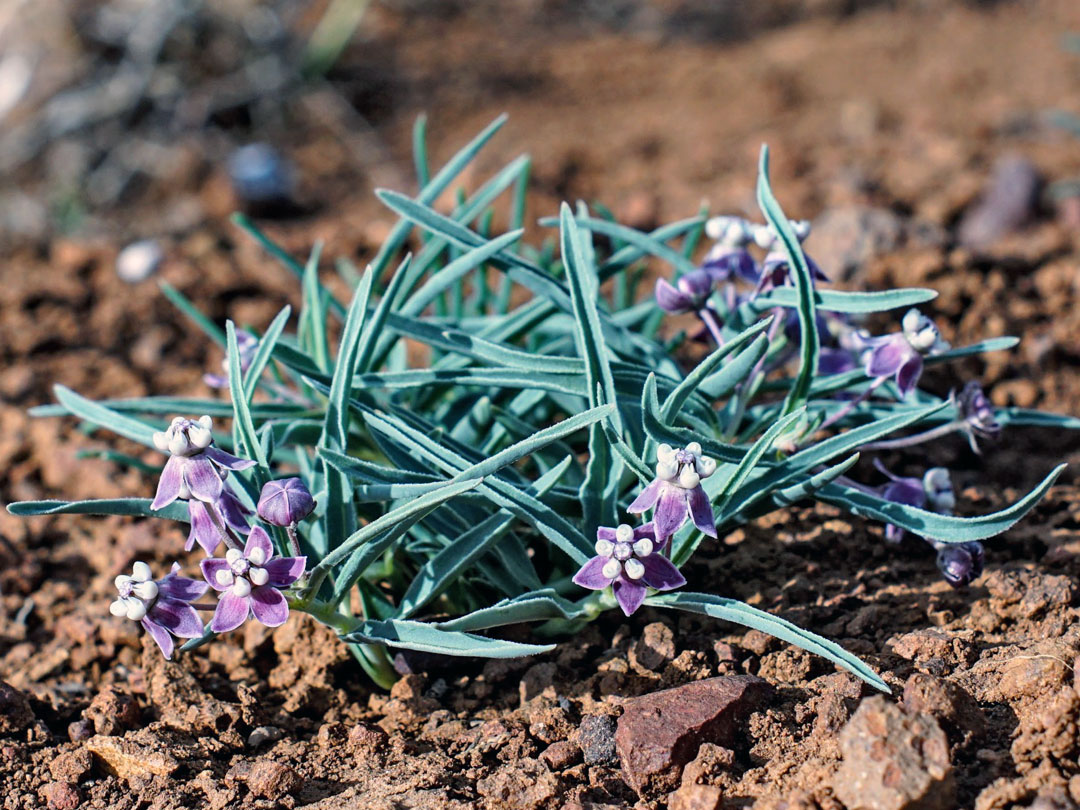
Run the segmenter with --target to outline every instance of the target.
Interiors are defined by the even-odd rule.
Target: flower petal
[[[573,582],[581,587],[592,590],[603,590],[612,584],[612,579],[603,575],[602,570],[610,558],[605,556],[596,556],[587,561],[579,571],[573,576]]]
[[[597,540],[605,540],[611,542],[615,542],[617,534],[616,528],[601,526],[597,528]]]
[[[923,361],[920,355],[913,353],[911,357],[898,369],[896,376],[896,381],[902,397],[907,397],[915,388],[921,375],[923,366]]]
[[[642,580],[647,586],[660,590],[671,590],[681,587],[686,584],[686,580],[681,573],[670,560],[658,554],[652,554],[640,559],[646,570]]]
[[[188,507],[190,522],[190,528],[189,535],[185,550],[191,550],[196,542],[203,548],[207,555],[213,555],[221,542],[221,534],[210,515],[208,509],[213,508],[196,499],[188,500]]]
[[[253,588],[250,598],[251,609],[258,621],[268,627],[276,627],[285,623],[289,615],[289,609],[285,597],[276,589],[268,585]]]
[[[693,307],[693,301],[688,296],[664,279],[658,279],[655,288],[655,294],[658,306],[668,313],[680,313],[690,311]]]
[[[255,460],[244,459],[233,455],[214,446],[209,446],[204,450],[203,454],[213,462],[219,466],[232,470],[242,470],[250,468],[256,464]]]
[[[183,471],[184,480],[190,490],[193,497],[208,503],[215,503],[219,498],[223,488],[223,482],[212,462],[203,454],[184,458]]]
[[[278,588],[283,588],[292,584],[302,576],[306,567],[306,556],[288,557],[273,559],[263,566],[269,576],[268,585]]]
[[[926,500],[926,493],[921,481],[914,478],[898,478],[885,487],[881,496],[888,501],[920,508],[925,508]]]
[[[168,630],[175,636],[183,638],[196,638],[201,637],[204,631],[203,624],[195,608],[186,603],[167,598],[159,598],[153,605],[147,614],[150,619]]]
[[[691,518],[695,526],[705,534],[713,538],[717,536],[714,513],[708,497],[703,488],[699,485],[689,491],[688,502]]]
[[[662,488],[662,493],[657,504],[654,515],[654,521],[657,538],[663,538],[663,543],[678,530],[687,519],[687,495],[686,491],[678,487],[667,485]]]
[[[872,348],[868,355],[866,362],[866,374],[871,377],[891,376],[897,372],[905,362],[907,362],[914,353],[907,341],[900,333],[890,336]]]
[[[265,529],[260,526],[255,526],[251,530],[243,551],[245,558],[251,558],[252,552],[258,549],[262,554],[262,559],[260,566],[271,560],[273,556],[273,547],[270,539]]]
[[[615,598],[626,616],[632,615],[641,605],[647,595],[647,588],[640,583],[620,577],[615,580],[612,585]]]
[[[176,575],[175,573],[171,573],[158,581],[160,598],[178,600],[184,602],[191,602],[203,596],[209,590],[206,582]]]
[[[217,503],[218,512],[228,526],[238,533],[246,535],[250,532],[251,528],[248,522],[251,512],[244,506],[230,489],[228,484],[224,485],[222,494]]]
[[[171,659],[172,654],[175,646],[173,638],[165,628],[150,619],[148,615],[141,620],[140,623],[158,645],[166,659]]]
[[[229,584],[223,585],[218,582],[217,575],[220,571],[232,572],[228,562],[222,558],[208,558],[201,561],[200,567],[204,577],[209,586],[220,592],[228,590],[232,587],[230,578]]]
[[[164,468],[160,477],[156,494],[154,500],[151,505],[151,509],[156,510],[160,509],[176,500],[179,495],[182,483],[183,459],[171,455]]]
[[[627,508],[627,512],[631,514],[639,514],[644,512],[653,507],[656,503],[659,497],[661,488],[664,482],[659,479],[655,479],[643,490]]]
[[[214,632],[219,633],[229,632],[241,626],[247,619],[249,614],[251,597],[247,596],[243,597],[237,596],[231,589],[220,598],[209,628]]]

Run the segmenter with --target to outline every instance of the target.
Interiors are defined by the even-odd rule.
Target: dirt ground
[[[1080,57],[1061,48],[1064,34],[1080,30],[1080,7],[1068,0],[1012,3],[903,3],[846,14],[825,3],[729,42],[671,2],[651,4],[667,25],[588,23],[538,2],[422,16],[405,3],[374,7],[357,42],[329,77],[370,125],[358,143],[342,120],[311,117],[275,138],[299,168],[303,214],[267,223],[268,230],[300,255],[321,237],[328,256],[370,257],[392,221],[369,192],[380,183],[410,190],[409,130],[418,111],[429,113],[433,159],[444,158],[501,111],[511,119],[468,179],[472,183],[523,150],[534,156],[533,213],[550,213],[560,198],[600,200],[639,228],[693,213],[705,197],[715,209],[750,214],[758,147],[767,140],[774,154],[774,187],[789,214],[812,218],[883,211],[889,226],[859,228],[875,247],[857,255],[846,284],[932,286],[942,293],[933,306],[948,339],[963,343],[1007,333],[1024,339],[1017,351],[974,359],[928,378],[942,392],[964,379],[981,378],[995,402],[1080,413],[1080,219],[1072,201],[1042,195],[1024,223],[979,250],[959,246],[958,227],[1003,157],[1024,155],[1046,184],[1080,176],[1080,140],[1051,124],[1049,110],[1080,110]],[[835,808],[840,731],[866,693],[852,677],[757,632],[646,609],[627,622],[607,617],[545,658],[503,662],[399,662],[408,673],[388,695],[371,687],[330,633],[300,616],[272,635],[250,622],[244,632],[168,664],[130,625],[107,616],[112,579],[137,557],[165,565],[182,539],[179,526],[114,518],[18,519],[0,511],[0,680],[0,798],[3,808],[547,808],[668,808],[667,793],[634,794],[616,763],[591,753],[579,730],[585,717],[619,714],[625,698],[716,675],[752,672],[776,684],[775,696],[752,716],[733,753],[705,745],[683,775],[683,784],[716,786],[724,808]],[[948,735],[956,807],[1080,807],[1080,618],[1075,607],[1080,566],[1080,489],[1071,469],[1027,520],[987,544],[987,574],[957,592],[943,582],[924,543],[886,547],[881,527],[825,507],[787,509],[705,546],[688,571],[689,586],[740,598],[828,636],[873,664],[908,706],[930,706]],[[25,408],[48,401],[57,381],[91,397],[207,393],[200,377],[221,358],[165,301],[152,280],[126,285],[114,272],[115,253],[132,237],[158,236],[167,250],[160,274],[214,316],[261,325],[299,294],[292,280],[228,223],[234,201],[221,166],[210,161],[185,176],[152,180],[67,234],[50,227],[10,241],[0,292],[0,501],[150,494],[149,477],[79,453],[106,444],[60,420],[29,420]],[[1014,428],[980,459],[958,437],[938,444],[930,458],[954,469],[963,513],[989,512],[1034,484],[1058,461],[1080,461],[1080,435]],[[856,248],[815,234],[807,245],[827,267]],[[29,163],[17,177],[33,195],[41,192]],[[899,454],[884,459],[899,472],[921,459]],[[688,787],[670,806],[688,808],[695,793]]]

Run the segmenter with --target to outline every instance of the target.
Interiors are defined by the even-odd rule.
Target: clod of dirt
[[[83,747],[57,756],[49,766],[50,773],[55,780],[62,782],[77,783],[92,769],[93,761],[90,752]]]
[[[1015,230],[1034,217],[1036,209],[1041,181],[1036,167],[1026,158],[1019,156],[1010,156],[999,161],[988,186],[976,205],[964,214],[959,227],[959,240],[968,247],[983,247]]]
[[[138,705],[133,697],[112,687],[107,687],[96,695],[89,706],[84,712],[84,718],[92,723],[97,734],[110,736],[119,734],[128,729],[134,728],[140,723],[141,713]]]
[[[519,697],[522,705],[550,690],[552,698],[554,695],[553,685],[557,671],[556,663],[544,662],[530,667],[524,674],[519,684]]]
[[[910,714],[878,694],[864,700],[839,736],[843,762],[833,779],[833,791],[849,810],[946,810],[955,806],[955,790],[946,736],[937,721],[930,714]]]
[[[644,627],[640,637],[630,650],[630,663],[647,672],[661,672],[665,665],[676,658],[676,650],[672,628],[660,622],[653,622]]]
[[[256,796],[272,800],[277,800],[287,795],[297,792],[302,784],[302,779],[291,767],[285,764],[271,760],[260,760],[253,765],[246,779],[249,790]]]
[[[769,683],[757,677],[744,675],[710,678],[627,700],[624,704],[624,713],[618,720],[615,742],[625,778],[632,788],[640,794],[657,790],[671,790],[678,782],[684,766],[693,759],[702,743],[709,742],[728,747],[734,747],[737,732],[748,717],[768,700],[774,690]]]
[[[21,692],[5,682],[0,681],[0,735],[7,735],[16,734],[23,731],[35,722],[35,717],[26,696]]]
[[[559,794],[560,787],[558,778],[536,759],[524,758],[519,761],[509,763],[501,767],[490,776],[477,782],[477,790],[480,795],[486,798],[490,806],[512,810],[533,810],[542,806]]]
[[[681,787],[669,796],[668,805],[669,810],[720,810],[723,803],[723,794],[720,788],[708,785],[688,784]]]
[[[906,711],[915,714],[923,713],[931,715],[937,719],[952,742],[958,744],[979,736],[985,731],[985,720],[976,700],[957,683],[922,673],[913,673],[904,686],[903,704]]]
[[[1080,699],[1071,685],[1062,688],[1048,700],[1044,699],[1020,711],[1018,729],[1010,750],[1019,773],[1025,773],[1048,757],[1060,762],[1075,758],[1078,730],[1080,723]]]
[[[1074,582],[1070,577],[1023,570],[1008,571],[999,569],[992,572],[985,582],[991,596],[990,608],[1001,617],[1030,619],[1050,610],[1070,605],[1076,596]]]
[[[41,790],[41,794],[52,810],[75,810],[81,804],[81,797],[77,788],[73,785],[66,782],[52,782],[46,784]]]
[[[560,772],[576,764],[582,757],[582,750],[578,744],[569,740],[563,740],[551,744],[539,755],[539,759],[554,772]]]
[[[597,765],[615,762],[617,758],[615,737],[616,731],[616,722],[613,717],[606,715],[585,716],[580,723],[578,734],[578,744],[582,751],[585,763],[591,765]]]
[[[86,748],[99,760],[106,771],[122,779],[127,780],[157,775],[167,777],[176,772],[180,765],[174,757],[158,748],[134,741],[116,737],[97,735],[86,742]]]
[[[898,636],[891,640],[892,651],[901,657],[923,666],[937,664],[943,667],[946,662],[953,663],[958,660],[962,663],[970,663],[974,657],[974,648],[969,640],[952,636],[935,628],[925,628]]]

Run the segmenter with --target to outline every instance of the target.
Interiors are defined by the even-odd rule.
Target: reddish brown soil
[[[130,627],[106,616],[112,578],[137,557],[168,563],[181,542],[180,528],[158,522],[76,518],[22,520],[0,513],[0,677],[30,698],[0,694],[0,783],[4,810],[56,807],[576,808],[582,805],[665,808],[666,796],[635,797],[612,765],[584,765],[575,740],[582,716],[617,713],[624,697],[719,674],[751,671],[777,684],[776,697],[752,719],[733,760],[706,746],[683,779],[721,787],[727,807],[839,807],[830,783],[839,761],[837,734],[864,692],[855,680],[812,656],[731,626],[645,610],[630,621],[601,620],[548,658],[516,662],[472,663],[405,677],[388,696],[372,688],[328,632],[300,618],[272,635],[256,626],[169,664]],[[404,177],[408,125],[419,106],[431,113],[434,157],[443,157],[504,108],[512,119],[472,179],[522,149],[535,155],[535,211],[549,212],[559,196],[601,199],[638,226],[691,213],[705,195],[721,208],[749,211],[757,148],[768,139],[775,155],[774,183],[789,213],[809,216],[853,202],[889,207],[928,233],[866,263],[861,281],[933,286],[943,293],[935,305],[950,338],[962,342],[1008,333],[1024,337],[1022,348],[950,369],[962,378],[982,377],[996,402],[1079,411],[1080,236],[1045,211],[1036,223],[978,255],[952,247],[951,231],[1000,154],[1025,153],[1050,180],[1080,174],[1080,143],[1044,123],[1046,108],[1080,109],[1080,60],[1059,51],[1059,35],[1080,23],[1075,3],[1045,2],[878,11],[806,22],[725,47],[672,36],[658,40],[631,33],[575,35],[572,28],[458,17],[407,20],[382,11],[373,18],[371,52],[350,54],[357,64],[393,53],[393,76],[403,99],[378,126]],[[947,726],[961,807],[1029,806],[1041,792],[1053,808],[1080,804],[1077,582],[1080,571],[1080,491],[1068,474],[1023,524],[988,543],[988,573],[963,592],[944,585],[925,546],[885,547],[879,527],[826,508],[785,510],[705,547],[690,572],[692,586],[743,599],[835,639],[876,666],[899,695],[913,673],[928,673],[956,685],[978,702],[977,718]],[[0,500],[103,497],[150,492],[147,477],[75,453],[105,442],[76,433],[70,421],[27,419],[25,408],[48,400],[54,381],[94,396],[205,392],[199,376],[221,358],[168,306],[152,282],[125,286],[112,272],[115,242],[64,239],[22,250],[6,261],[0,293]],[[218,317],[260,324],[298,294],[290,278],[227,225],[228,195],[214,174],[195,191],[206,213],[200,225],[171,234],[162,275]],[[931,458],[956,468],[963,512],[989,511],[1037,481],[1055,462],[1080,457],[1080,437],[1016,429],[980,461],[955,440],[940,443]],[[270,228],[299,253],[325,237],[328,255],[369,255],[389,222],[365,188],[338,188],[317,217]],[[323,177],[339,158],[318,149],[330,136],[294,153],[301,166]],[[930,382],[945,391],[958,377],[938,372]],[[132,221],[152,220],[152,206]]]

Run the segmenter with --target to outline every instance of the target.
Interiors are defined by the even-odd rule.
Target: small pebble
[[[261,726],[254,729],[249,735],[247,739],[247,744],[249,747],[256,748],[267,743],[279,740],[283,735],[282,729],[271,726]]]
[[[165,256],[162,249],[156,240],[142,240],[128,245],[118,254],[116,262],[116,273],[123,281],[133,284],[146,280],[156,272]]]
[[[273,147],[265,143],[254,143],[236,149],[228,158],[228,171],[230,180],[237,197],[246,204],[263,205],[289,201],[293,195],[293,172],[291,164]]]

